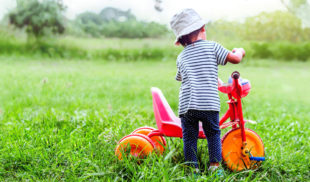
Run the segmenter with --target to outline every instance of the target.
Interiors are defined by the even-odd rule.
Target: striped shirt
[[[200,110],[205,111],[220,111],[220,101],[218,93],[218,65],[226,65],[226,58],[229,52],[229,51],[219,44],[215,42],[207,41],[203,40],[199,40],[186,46],[182,52],[179,55],[177,59],[177,69],[176,80],[182,82],[179,92],[179,115],[184,114],[190,109]]]

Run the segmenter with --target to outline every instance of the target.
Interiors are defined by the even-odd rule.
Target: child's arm
[[[237,64],[241,62],[242,59],[245,55],[245,50],[242,48],[235,48],[230,52],[229,52],[226,58],[226,62],[229,62],[233,64]]]
[[[181,55],[179,55],[176,62],[177,70],[176,77],[175,75],[175,80],[180,81],[182,81],[182,78],[179,66],[179,61],[178,61],[180,56]]]
[[[177,73],[175,79],[178,81],[182,81],[182,77],[180,72],[178,68]]]

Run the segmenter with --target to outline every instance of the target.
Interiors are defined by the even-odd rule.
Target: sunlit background
[[[161,89],[173,111],[177,116],[179,82],[175,81],[176,67],[176,58],[183,48],[174,45],[175,38],[169,26],[169,20],[176,13],[185,8],[194,8],[206,21],[207,39],[218,42],[230,51],[236,47],[243,47],[247,54],[240,64],[229,64],[219,67],[219,76],[225,83],[233,71],[238,70],[243,78],[250,80],[252,86],[250,94],[242,100],[244,118],[256,121],[256,125],[247,122],[246,127],[251,129],[259,135],[264,143],[266,159],[258,169],[235,173],[224,167],[224,181],[310,181],[309,171],[310,151],[310,106],[310,0],[304,0],[0,0],[0,181],[194,181],[184,164],[183,145],[182,140],[177,138],[167,138],[167,151],[162,155],[155,155],[140,161],[138,166],[136,160],[118,161],[114,154],[115,147],[120,139],[142,126],[149,126],[157,128],[153,112],[150,88],[155,86]],[[215,181],[219,179],[207,171],[209,161],[206,141],[200,139],[198,150],[199,163],[202,174],[199,181]],[[227,110],[227,95],[220,92],[221,108],[220,116]],[[222,136],[227,132],[229,128],[222,130]]]
[[[223,18],[233,20],[241,20],[248,16],[254,16],[263,11],[268,12],[279,10],[287,10],[281,1],[282,0],[233,0],[235,1],[227,0],[220,0],[216,1],[208,0],[194,0],[190,1],[168,0],[164,0],[160,3],[153,0],[90,0],[86,1],[82,0],[64,0],[63,2],[67,7],[65,14],[68,18],[73,19],[79,14],[88,11],[98,13],[105,7],[114,7],[123,10],[131,10],[134,15],[140,20],[155,21],[162,23],[168,23],[173,14],[185,8],[193,8],[207,20],[214,20]],[[2,16],[16,6],[16,2],[9,0],[0,0],[1,5],[0,10],[0,18]],[[155,7],[159,7],[161,11],[157,11]]]
[[[207,35],[208,39],[218,41],[224,44],[227,48],[232,48],[233,42],[238,41],[240,45],[246,47],[250,57],[285,59],[307,60],[310,54],[304,43],[310,41],[310,24],[309,15],[310,10],[309,1],[305,0],[239,0],[231,1],[227,0],[211,1],[198,0],[188,1],[166,0],[133,0],[129,1],[121,0],[91,0],[87,1],[79,0],[48,1],[44,0],[40,1],[26,1],[20,0],[14,1],[4,0],[0,0],[1,5],[0,10],[0,18],[1,20],[0,29],[3,39],[9,36],[18,37],[21,42],[27,39],[27,43],[32,42],[29,40],[42,40],[52,36],[57,37],[58,42],[66,42],[65,39],[75,39],[70,42],[74,42],[78,39],[85,38],[88,40],[95,38],[126,38],[132,39],[151,38],[156,38],[153,44],[156,45],[159,41],[163,45],[168,46],[173,41],[174,37],[169,26],[169,20],[176,13],[185,8],[194,8],[202,17],[206,21]],[[290,42],[299,43],[293,47],[298,52],[303,52],[303,55],[293,54],[286,55]],[[96,44],[97,48],[104,45]],[[285,53],[283,54],[276,53],[280,51]],[[94,53],[86,53],[90,56]],[[57,54],[58,50],[52,53]],[[49,45],[54,43],[49,41]],[[165,54],[164,57],[170,57]]]

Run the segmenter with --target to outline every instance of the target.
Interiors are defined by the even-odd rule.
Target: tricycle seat
[[[151,89],[153,101],[153,106],[156,123],[159,131],[163,136],[172,137],[177,137],[182,138],[182,129],[181,122],[180,118],[176,117],[164,96],[159,88],[152,87]],[[203,132],[202,125],[203,124],[199,123],[199,138],[205,138],[205,136]]]

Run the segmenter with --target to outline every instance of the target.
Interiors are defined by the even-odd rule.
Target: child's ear
[[[201,30],[203,32],[207,31],[206,30],[204,25]]]

